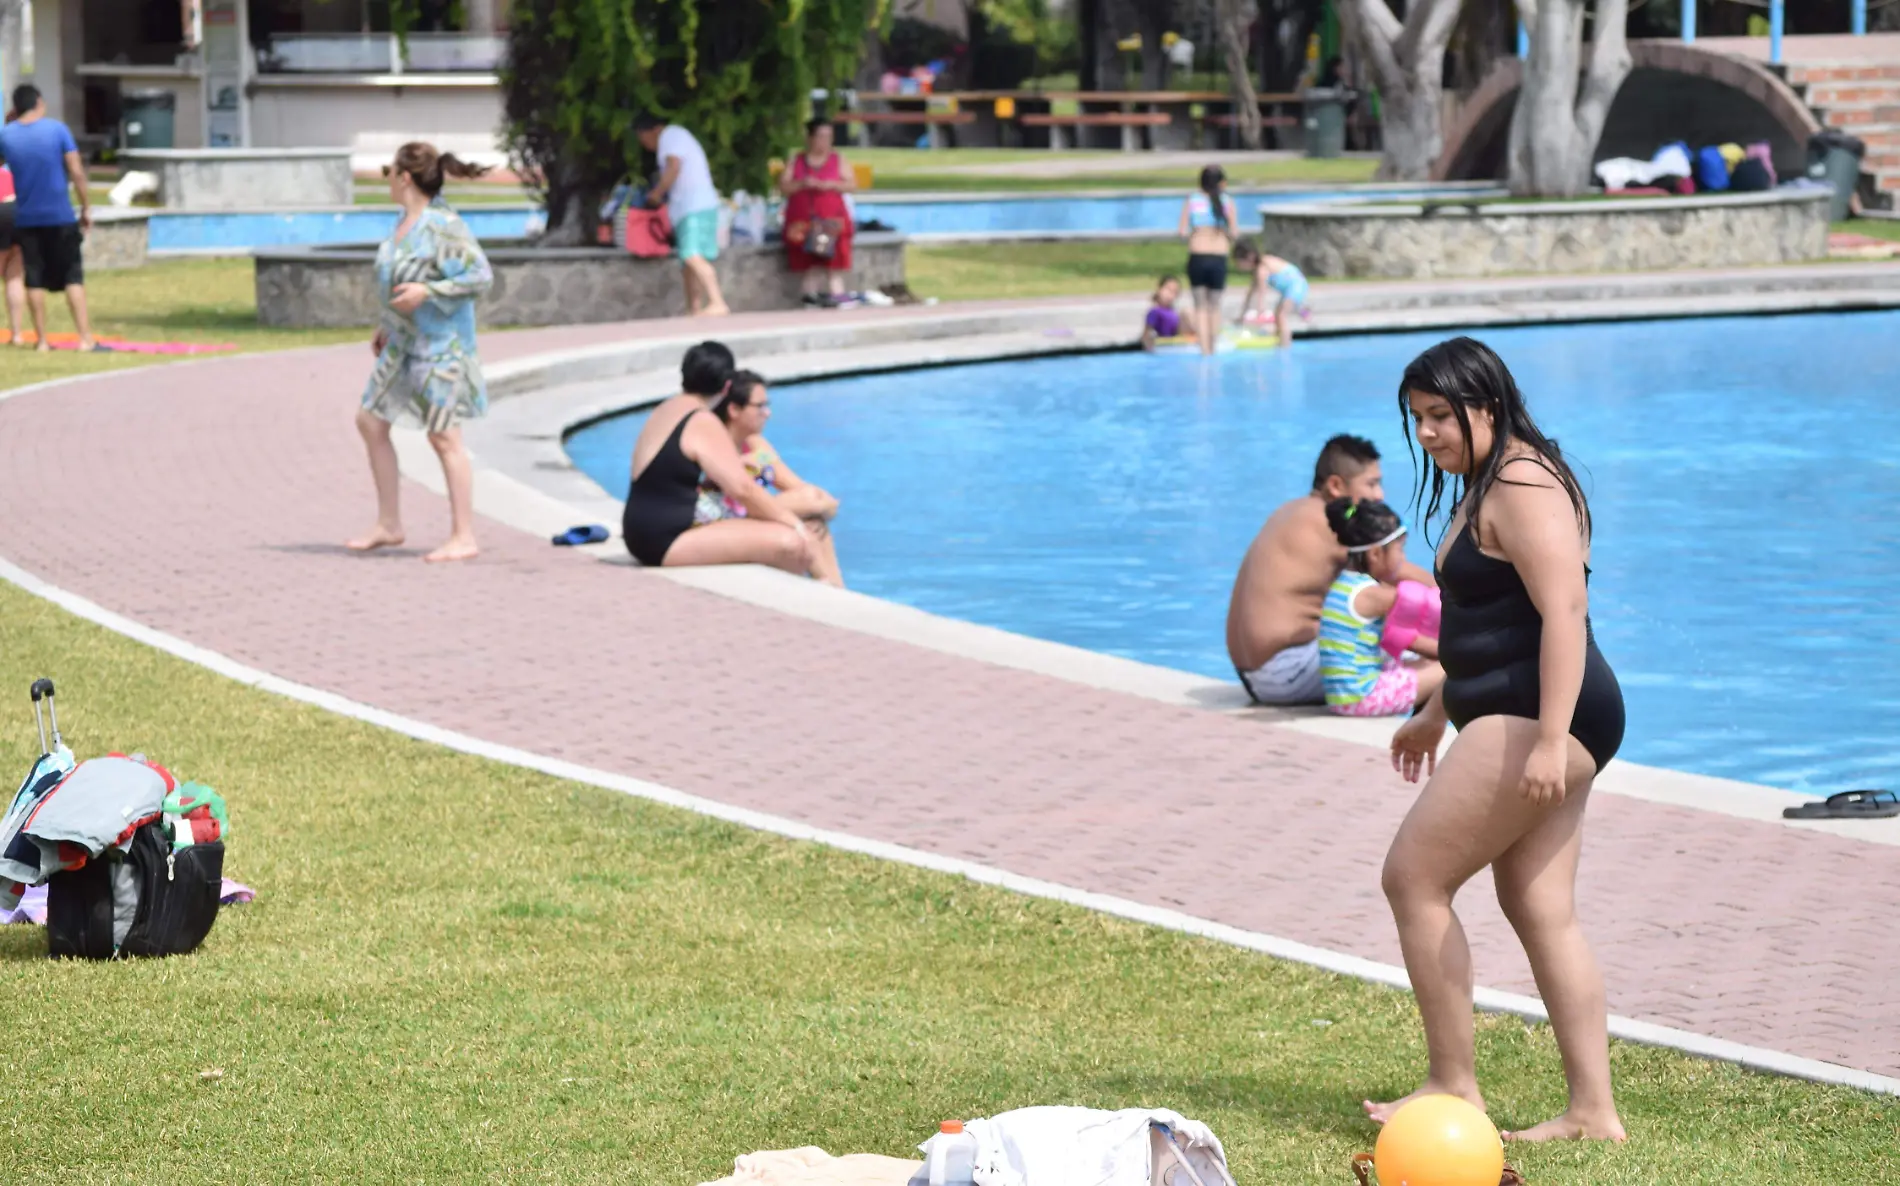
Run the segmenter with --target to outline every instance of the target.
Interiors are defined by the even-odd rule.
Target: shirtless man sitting
[[[1378,449],[1367,439],[1344,434],[1329,439],[1318,456],[1311,493],[1282,505],[1269,518],[1245,555],[1234,585],[1227,622],[1227,647],[1239,678],[1255,703],[1267,705],[1317,705],[1325,703],[1317,641],[1322,605],[1328,589],[1344,567],[1347,555],[1327,523],[1323,507],[1333,498],[1384,499]],[[1403,577],[1434,585],[1431,575],[1407,563]]]

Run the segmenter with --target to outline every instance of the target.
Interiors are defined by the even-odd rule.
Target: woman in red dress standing
[[[797,156],[780,177],[780,189],[787,199],[784,218],[788,267],[801,275],[802,300],[808,305],[836,307],[844,301],[846,276],[850,269],[853,224],[845,195],[856,187],[854,177],[834,148],[834,130],[828,120],[814,119],[808,122],[805,151]]]

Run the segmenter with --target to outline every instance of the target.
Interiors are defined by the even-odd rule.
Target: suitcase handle
[[[36,680],[31,686],[30,691],[43,754],[53,753],[53,748],[63,744],[58,726],[54,683],[49,677]],[[42,700],[47,714],[51,720],[51,735],[49,744],[46,719],[42,715]]]

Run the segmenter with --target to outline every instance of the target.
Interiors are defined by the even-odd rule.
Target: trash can
[[[1807,176],[1811,179],[1828,183],[1834,188],[1829,221],[1838,222],[1848,218],[1851,201],[1857,189],[1866,145],[1862,140],[1830,127],[1816,134],[1809,140]]]
[[[166,149],[174,148],[175,95],[167,90],[136,90],[125,92],[122,97],[123,148]]]
[[[1302,93],[1305,155],[1310,158],[1334,158],[1343,155],[1345,148],[1346,116],[1350,95],[1344,88],[1313,88]]]

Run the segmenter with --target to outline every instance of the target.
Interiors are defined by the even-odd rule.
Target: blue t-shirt
[[[14,122],[0,127],[0,155],[12,172],[16,192],[15,225],[22,228],[69,225],[78,221],[69,195],[64,153],[78,150],[69,128],[58,120],[44,117],[29,123]]]

